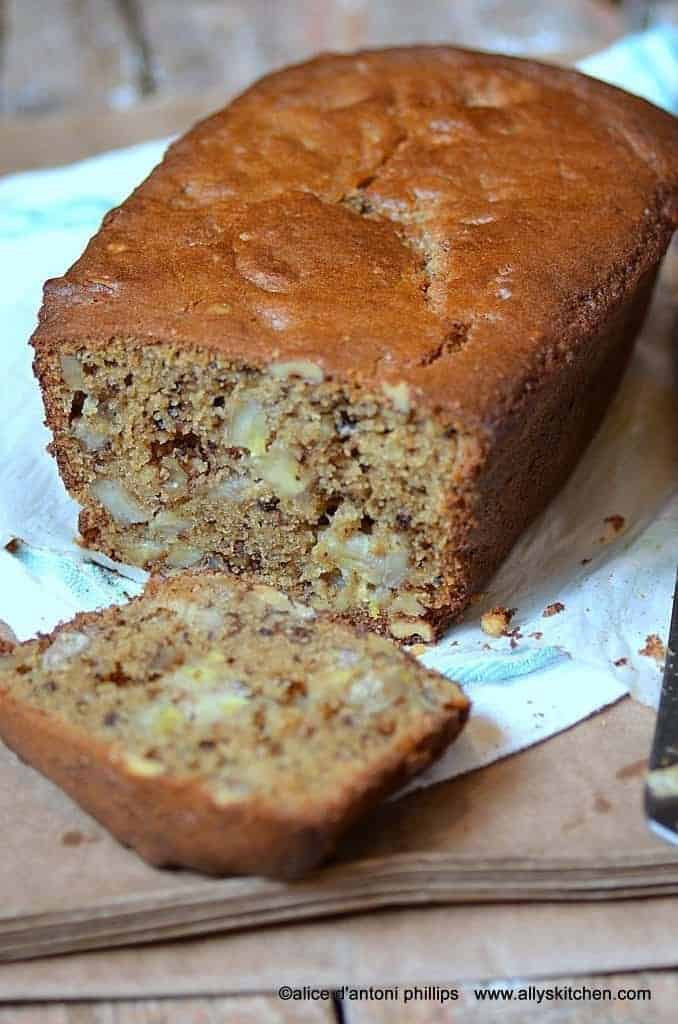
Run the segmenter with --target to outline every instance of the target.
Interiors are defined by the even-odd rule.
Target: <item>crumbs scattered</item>
[[[592,560],[591,556],[586,558],[582,559],[580,563],[583,566],[589,564]]]
[[[542,613],[542,617],[551,617],[564,611],[565,610],[565,606],[562,602],[556,601],[546,607]]]
[[[623,766],[615,772],[615,777],[620,780],[630,779],[644,775],[648,768],[648,763],[646,759],[640,759],[627,764]]]
[[[605,517],[604,522],[607,528],[606,533],[599,538],[599,543],[607,543],[616,537],[623,529],[625,525],[625,517],[618,514],[614,514],[609,516]]]
[[[504,635],[508,635],[508,627],[517,609],[509,609],[501,606],[497,606],[489,610],[482,615],[480,621],[481,629],[487,634],[494,637],[499,637]]]
[[[71,847],[78,846],[83,842],[84,838],[82,833],[76,830],[65,832],[61,837],[61,843],[62,845]]]
[[[608,813],[613,807],[612,803],[605,797],[601,794],[596,794],[594,800],[593,808],[598,813]]]
[[[529,637],[534,639],[539,640],[543,638],[543,633],[540,631],[536,631],[529,634],[528,633]]]
[[[646,637],[645,646],[637,651],[640,655],[652,658],[659,663],[664,662],[666,655],[666,649],[660,637],[656,634],[650,634]]]
[[[621,657],[614,661],[614,665],[617,667],[624,667],[628,665],[628,659],[625,657]]]
[[[77,847],[83,844],[95,843],[99,841],[97,835],[88,835],[83,833],[78,830],[71,830],[61,834],[61,845],[68,847]]]
[[[10,554],[14,554],[18,552],[20,545],[20,541],[16,538],[12,538],[5,546],[5,550],[7,550]]]
[[[518,640],[522,639],[523,635],[520,631],[519,627],[516,627],[511,630],[507,630],[504,634],[510,638],[510,646],[513,651],[518,647]]]

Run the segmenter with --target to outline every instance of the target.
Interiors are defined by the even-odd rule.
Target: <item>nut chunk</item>
[[[48,635],[16,646],[0,660],[0,736],[20,756],[58,784],[123,842],[154,864],[181,865],[212,873],[248,873],[297,877],[329,856],[343,830],[384,796],[426,767],[456,736],[468,715],[468,702],[456,685],[421,666],[408,654],[373,633],[362,636],[265,585],[249,585],[223,573],[185,573],[160,582],[153,579],[143,595],[124,606],[81,615]]]

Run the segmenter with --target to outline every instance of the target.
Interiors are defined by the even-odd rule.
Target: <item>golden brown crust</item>
[[[536,379],[504,421],[502,431],[478,460],[477,469],[465,498],[469,514],[461,520],[462,527],[448,544],[448,564],[456,566],[455,590],[449,612],[438,625],[440,630],[467,607],[470,596],[481,591],[524,530],[562,486],[602,420],[627,365],[638,330],[643,322],[656,276],[656,268],[651,268],[603,324],[581,335],[577,357],[564,358],[559,366],[550,366],[548,375]]]
[[[428,766],[458,734],[468,716],[469,702],[456,686],[445,682],[445,701],[413,721],[413,727],[395,743],[384,746],[382,754],[358,761],[335,791],[309,794],[302,804],[286,804],[286,774],[280,769],[280,792],[271,797],[257,792],[217,805],[205,780],[198,776],[136,774],[119,743],[72,724],[63,714],[51,712],[13,693],[10,669],[3,680],[0,664],[0,738],[22,758],[55,782],[117,837],[154,865],[183,866],[213,874],[259,874],[285,878],[299,877],[329,857],[341,833],[379,801]],[[152,579],[143,594],[122,608],[82,614],[39,639],[41,652],[46,651],[58,636],[94,626],[119,624],[130,608],[157,598],[190,598],[210,577],[219,582],[221,574],[195,573],[166,580]],[[394,655],[412,664],[412,685],[428,676],[437,684],[441,679],[422,667],[408,653],[394,651]],[[246,583],[230,580],[228,585],[244,592],[251,589]],[[356,636],[344,629],[345,642],[359,644]],[[319,616],[319,628],[330,617]]]
[[[468,715],[467,704],[441,722],[437,731],[413,739],[410,749],[392,756],[366,778],[357,777],[350,789],[336,795],[333,805],[309,806],[305,819],[287,818],[271,802],[246,803],[228,808],[217,808],[200,785],[169,779],[139,778],[110,762],[108,747],[26,705],[0,693],[0,736],[5,744],[36,769],[52,780],[119,839],[155,866],[183,866],[213,875],[250,874],[292,879],[302,876],[331,856],[342,833],[383,799],[429,765],[456,738]]]
[[[129,336],[131,345],[162,341],[207,347],[263,365],[280,353],[310,359],[331,373],[364,381],[408,380],[422,401],[468,427],[483,425],[498,429],[530,380],[548,373],[585,334],[598,327],[663,254],[675,217],[678,153],[675,119],[644,102],[575,73],[529,62],[441,47],[420,47],[322,58],[267,77],[171,147],[163,163],[123,206],[107,216],[102,229],[66,277],[48,283],[36,341],[37,348],[81,340],[102,347],[111,336]]]

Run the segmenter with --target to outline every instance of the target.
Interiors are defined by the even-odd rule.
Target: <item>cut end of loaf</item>
[[[429,764],[462,727],[469,705],[456,685],[426,670],[383,638],[368,634],[361,637],[264,585],[248,586],[221,573],[187,574],[151,584],[144,595],[126,606],[80,616],[48,637],[22,644],[0,660],[0,732],[9,746],[59,784],[120,838],[155,863],[181,864],[206,871],[295,875],[327,857],[342,830],[374,802]]]
[[[164,345],[138,347],[121,339],[103,350],[83,348],[39,360],[41,373],[50,379],[48,417],[55,434],[54,447],[66,485],[83,507],[80,525],[85,544],[121,561],[164,573],[187,567],[221,569],[259,579],[311,604],[406,642],[432,641],[458,608],[463,587],[450,547],[457,513],[449,493],[460,474],[460,441],[452,426],[420,413],[406,383],[384,383],[379,393],[326,378],[321,366],[306,359],[274,361],[266,368],[235,364],[206,351],[188,351]]]

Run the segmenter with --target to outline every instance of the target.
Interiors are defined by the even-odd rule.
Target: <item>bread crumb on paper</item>
[[[541,617],[551,617],[564,611],[566,606],[561,602],[557,601],[548,605],[544,610]]]
[[[664,662],[666,655],[666,648],[660,637],[656,634],[649,634],[646,638],[644,647],[639,649],[638,653],[643,656],[652,658],[659,663]]]
[[[508,627],[517,609],[509,609],[501,606],[497,606],[489,610],[482,615],[480,621],[481,629],[487,634],[494,637],[498,637],[508,635]]]
[[[625,527],[625,517],[619,514],[613,514],[604,518],[604,523],[606,527],[605,533],[599,539],[599,543],[604,544],[614,540],[617,536]]]
[[[621,657],[614,661],[614,665],[617,667],[624,667],[628,665],[628,659],[625,657]]]

